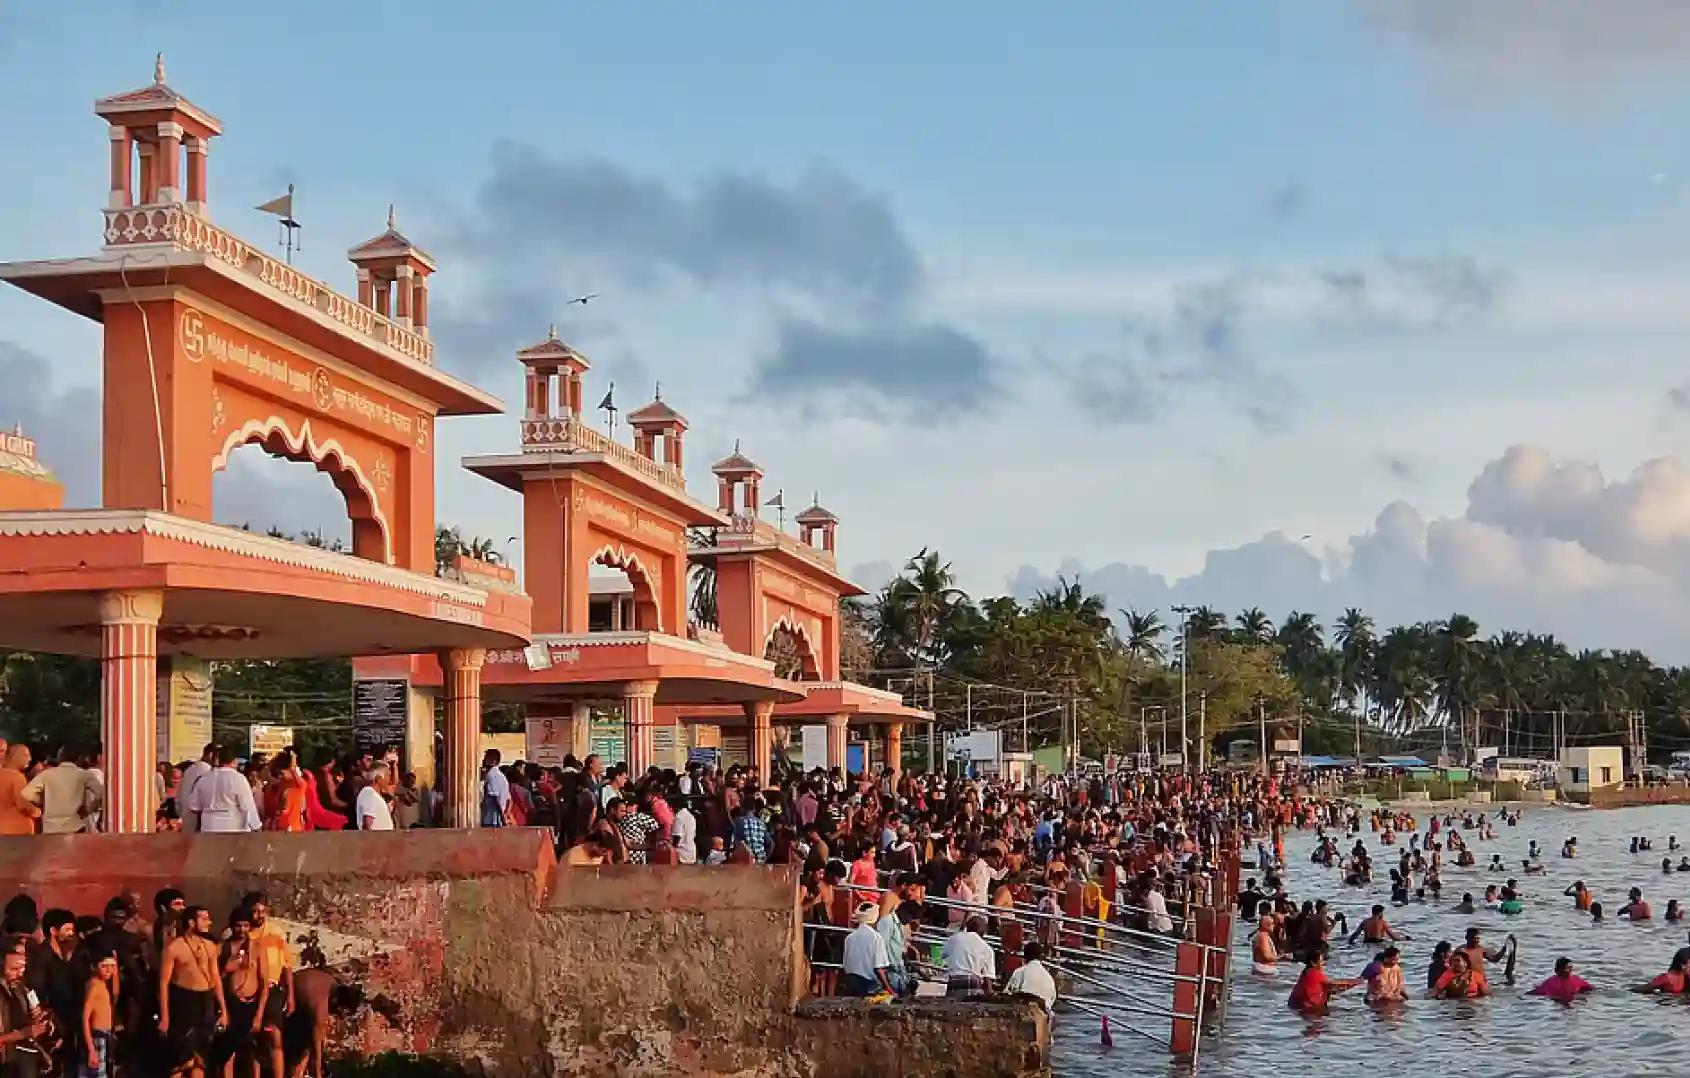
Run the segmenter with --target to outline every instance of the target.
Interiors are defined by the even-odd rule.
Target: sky
[[[155,50],[165,50],[170,84],[224,121],[209,162],[213,219],[256,243],[274,238],[275,223],[250,208],[297,184],[305,271],[352,291],[346,248],[381,231],[391,203],[403,230],[439,260],[430,298],[439,365],[520,404],[519,350],[551,325],[593,361],[587,396],[636,408],[655,388],[690,419],[688,472],[695,493],[710,497],[709,464],[739,441],[795,509],[818,495],[841,519],[841,562],[874,587],[923,546],[939,549],[973,595],[1031,594],[1065,576],[1140,610],[1184,602],[1332,616],[1356,604],[1385,624],[1470,613],[1483,628],[1549,631],[1580,647],[1642,647],[1663,661],[1690,661],[1690,142],[1690,6],[1667,2],[1348,5],[1338,3],[1068,4],[1053,13],[1005,3],[505,5],[106,5],[94,34],[76,6],[0,2],[0,82],[16,117],[0,194],[0,260],[71,256],[97,247],[107,142],[91,101],[150,81]],[[99,338],[93,325],[12,289],[0,292],[0,425],[21,419],[80,505],[98,501]],[[219,521],[347,530],[328,479],[252,448],[239,452],[215,489]],[[439,517],[518,555],[517,496],[460,470],[440,470]],[[514,449],[517,422],[509,415],[442,423],[441,459]]]

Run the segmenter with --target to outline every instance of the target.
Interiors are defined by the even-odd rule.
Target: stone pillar
[[[112,126],[110,130],[111,147],[109,208],[115,209],[129,207],[133,201],[132,178],[132,164],[134,153],[132,133],[128,127]]]
[[[395,318],[404,328],[410,328],[412,321],[412,266],[402,265],[395,268],[396,279],[394,284],[395,292]]]
[[[148,142],[139,142],[137,146],[139,202],[143,204],[157,203],[157,178],[155,144]]]
[[[374,305],[373,282],[371,271],[366,268],[358,268],[357,273],[357,296],[359,304],[372,309]]]
[[[389,317],[391,309],[391,284],[386,278],[373,279],[374,293],[374,310],[383,317]]]
[[[901,762],[902,740],[902,723],[896,722],[890,722],[885,725],[884,741],[886,764],[895,774],[901,774],[902,770]]]
[[[748,741],[751,764],[765,788],[771,783],[773,770],[771,763],[773,748],[772,716],[775,704],[771,701],[755,701],[742,704],[750,727]]]
[[[158,125],[157,155],[155,164],[158,186],[158,201],[163,202],[179,201],[181,197],[181,149],[183,129],[179,123],[167,122]]]
[[[827,765],[830,770],[837,767],[844,773],[847,766],[847,730],[849,714],[834,714],[826,716],[827,738]]]
[[[571,704],[571,751],[583,764],[591,751],[591,706],[583,701]]]
[[[154,776],[157,760],[157,627],[162,612],[163,594],[156,591],[115,591],[102,594],[99,604],[102,630],[102,676],[101,721],[106,778],[103,819],[106,832],[126,834],[151,833],[155,827]]]
[[[439,655],[444,677],[445,709],[445,749],[446,762],[443,789],[445,796],[445,827],[474,828],[479,823],[481,792],[480,768],[481,700],[481,672],[485,659],[485,649],[453,649]]]
[[[187,171],[186,180],[186,201],[188,209],[204,216],[207,206],[207,155],[209,148],[209,140],[199,137],[190,137],[185,141]]]
[[[622,701],[624,721],[626,762],[631,780],[637,781],[651,764],[654,756],[653,729],[654,698],[659,684],[656,680],[624,683]]]
[[[413,329],[420,334],[427,336],[428,330],[428,290],[426,277],[418,275],[414,285],[413,310]]]

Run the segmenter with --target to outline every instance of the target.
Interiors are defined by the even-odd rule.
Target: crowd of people
[[[1460,941],[1438,940],[1427,961],[1423,993],[1411,988],[1402,970],[1403,954],[1397,944],[1414,938],[1391,924],[1385,903],[1377,903],[1354,930],[1324,900],[1295,903],[1286,887],[1283,845],[1274,852],[1258,849],[1258,868],[1265,870],[1261,887],[1251,877],[1239,894],[1240,915],[1257,923],[1251,942],[1252,971],[1271,978],[1283,960],[1296,960],[1303,967],[1287,1001],[1292,1008],[1309,1015],[1323,1015],[1336,994],[1361,986],[1370,1006],[1396,1006],[1418,993],[1434,999],[1473,999],[1493,994],[1491,965],[1503,962],[1503,981],[1514,985],[1519,940],[1507,933],[1499,946],[1488,946],[1480,926],[1467,926]],[[1405,907],[1441,901],[1446,852],[1452,855],[1455,871],[1481,872],[1464,831],[1479,842],[1497,839],[1496,825],[1487,813],[1433,813],[1423,833],[1414,814],[1381,808],[1365,814],[1356,805],[1333,802],[1322,813],[1299,821],[1316,832],[1310,863],[1341,873],[1345,887],[1364,889],[1374,884],[1374,856],[1361,834],[1365,825],[1385,850],[1396,849],[1396,865],[1389,870],[1390,906]],[[1486,884],[1480,901],[1468,890],[1448,912],[1469,915],[1488,909],[1508,918],[1523,913],[1527,887],[1510,874],[1502,884]],[[1553,973],[1525,993],[1569,1003],[1595,987],[1577,973],[1573,959],[1563,955],[1555,960]],[[1326,971],[1333,940],[1347,933],[1349,944],[1359,940],[1377,949],[1355,978],[1333,978]],[[1685,994],[1690,946],[1675,951],[1665,971],[1630,988],[1639,993]],[[1578,913],[1602,922],[1605,909],[1581,879],[1562,891]],[[1632,887],[1613,916],[1640,923],[1652,920],[1655,913],[1639,887]],[[1537,841],[1530,841],[1519,860],[1520,875],[1530,878],[1547,873]],[[1569,835],[1559,851],[1563,860],[1579,857],[1578,837]],[[1493,854],[1485,871],[1502,875],[1513,871],[1500,854]],[[1664,919],[1681,922],[1683,913],[1676,899],[1668,902]],[[1631,838],[1631,854],[1651,852],[1649,838]],[[1503,809],[1498,818],[1504,826],[1517,826],[1522,815]],[[1339,834],[1355,839],[1347,856],[1339,853]],[[1670,857],[1662,861],[1663,874],[1677,871]],[[1668,837],[1668,852],[1680,849],[1675,835]]]
[[[41,912],[31,897],[20,893],[7,903],[0,918],[0,1073],[6,1078],[154,1076],[246,1078],[321,1075],[332,978],[321,968],[302,968],[284,930],[271,918],[264,894],[247,893],[226,917],[218,918],[176,889],[158,891],[146,914],[133,893],[114,896],[98,914],[54,907]]]

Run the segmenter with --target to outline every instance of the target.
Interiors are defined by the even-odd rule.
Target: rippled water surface
[[[1283,962],[1277,978],[1262,978],[1249,971],[1247,927],[1238,927],[1230,1008],[1224,1033],[1205,1039],[1198,1069],[1203,1075],[1251,1077],[1291,1073],[1297,1078],[1357,1075],[1365,1068],[1397,1068],[1417,1076],[1456,1073],[1474,1078],[1690,1075],[1690,1000],[1641,996],[1623,990],[1664,970],[1674,950],[1686,943],[1688,922],[1669,925],[1660,919],[1670,897],[1690,906],[1690,873],[1662,876],[1660,865],[1671,833],[1690,845],[1690,805],[1604,811],[1531,806],[1517,827],[1500,826],[1496,841],[1478,841],[1474,830],[1464,833],[1480,864],[1467,870],[1445,863],[1443,902],[1391,907],[1387,917],[1414,940],[1400,944],[1409,987],[1423,989],[1430,952],[1441,938],[1458,944],[1469,925],[1482,928],[1486,946],[1498,946],[1510,932],[1520,940],[1515,987],[1502,985],[1501,962],[1491,967],[1493,997],[1472,1001],[1413,1000],[1394,1012],[1374,1012],[1363,1003],[1360,988],[1339,996],[1328,1016],[1309,1020],[1288,1009],[1286,1001],[1299,966]],[[1117,1030],[1114,1048],[1101,1048],[1097,1018],[1060,1012],[1055,1026],[1055,1071],[1062,1076],[1190,1073],[1150,1042]],[[1313,831],[1296,833],[1287,839],[1288,885],[1295,899],[1325,898],[1355,926],[1374,903],[1387,903],[1396,850],[1364,830],[1380,879],[1368,889],[1344,888],[1337,872],[1309,863]],[[1568,1007],[1523,993],[1547,975],[1563,954],[1600,990]],[[1449,912],[1467,890],[1481,900],[1485,885],[1518,875],[1527,903],[1523,914],[1509,918],[1485,909],[1471,916]],[[1327,967],[1334,978],[1358,976],[1376,949],[1336,942]],[[1611,918],[1631,886],[1641,886],[1657,920],[1637,925]],[[1576,879],[1583,879],[1609,914],[1596,925],[1561,893]],[[1549,874],[1525,878],[1517,870],[1531,839],[1538,840]],[[1562,841],[1576,834],[1582,855],[1573,861],[1558,857]],[[1655,851],[1631,855],[1628,842],[1634,834],[1652,838]],[[1513,864],[1511,874],[1485,871],[1492,852]]]

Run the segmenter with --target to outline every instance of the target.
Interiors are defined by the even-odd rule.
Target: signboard
[[[294,730],[293,726],[255,724],[249,727],[249,757],[261,754],[271,758],[294,744]]]
[[[724,735],[722,739],[721,760],[724,769],[738,766],[743,767],[749,764],[750,756],[748,735]]]
[[[157,750],[159,759],[177,762],[199,759],[206,745],[212,741],[212,678],[208,661],[178,656],[159,662],[159,675],[157,679]]]
[[[368,752],[380,756],[387,748],[395,748],[404,758],[408,720],[409,680],[403,678],[355,679],[353,689],[353,720],[355,748],[359,753]]]
[[[527,719],[524,759],[545,768],[560,767],[571,748],[572,720],[545,717]]]
[[[1272,743],[1272,751],[1276,753],[1293,754],[1299,753],[1301,749],[1300,741],[1294,738],[1286,739],[1275,739]]]
[[[514,593],[518,591],[515,571],[506,566],[470,557],[460,553],[454,559],[447,577],[488,592]]]
[[[997,760],[1001,753],[1001,734],[997,731],[978,731],[970,734],[956,733],[948,734],[946,740],[946,756],[948,760],[966,763],[976,761]]]
[[[678,763],[679,749],[678,738],[679,726],[673,725],[653,725],[652,730],[652,763],[659,768],[680,770]]]
[[[827,760],[827,731],[825,725],[809,725],[800,728],[802,743],[801,767],[806,774],[818,769],[826,770]]]
[[[1246,737],[1239,737],[1228,744],[1227,760],[1233,764],[1246,764],[1253,765],[1258,762],[1259,754],[1256,741]]]
[[[607,768],[626,761],[624,724],[621,718],[615,715],[602,716],[595,711],[590,728],[589,751],[599,756]]]
[[[689,749],[687,755],[687,764],[697,763],[702,766],[710,766],[720,768],[721,760],[721,750],[716,747],[697,746]]]

